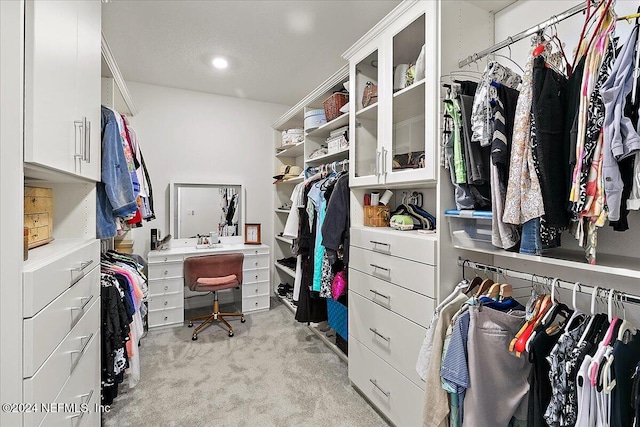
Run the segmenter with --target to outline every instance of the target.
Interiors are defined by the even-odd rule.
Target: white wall
[[[139,113],[130,120],[139,140],[152,182],[156,220],[143,223],[144,227],[130,231],[125,238],[135,240],[134,252],[146,256],[150,246],[150,228],[159,228],[163,236],[169,233],[169,184],[171,180],[181,182],[240,183],[245,189],[245,222],[262,223],[262,241],[267,244],[273,240],[272,216],[273,132],[270,125],[290,107],[280,105],[157,86],[128,82],[128,86]]]

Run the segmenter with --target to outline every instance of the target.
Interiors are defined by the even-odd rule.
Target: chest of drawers
[[[415,365],[420,348],[435,307],[436,285],[436,240],[432,237],[383,229],[351,228],[351,239],[349,275],[349,377],[353,384],[382,412],[397,426],[418,426],[422,424],[423,400],[425,384],[415,371]]]
[[[171,325],[182,325],[184,321],[184,261],[187,257],[239,252],[244,254],[243,268],[242,303],[242,310],[245,314],[257,311],[268,310],[270,306],[270,254],[269,247],[265,245],[225,245],[217,248],[199,249],[192,247],[181,247],[158,251],[151,251],[148,256],[149,267],[149,327],[155,327]]]

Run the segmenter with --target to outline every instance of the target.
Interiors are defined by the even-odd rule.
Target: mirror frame
[[[177,204],[179,200],[177,193],[178,189],[182,187],[240,187],[239,195],[240,199],[240,219],[238,223],[238,236],[232,236],[220,237],[221,243],[243,243],[245,218],[246,214],[245,201],[246,203],[244,186],[238,183],[215,183],[200,181],[171,181],[169,187],[169,232],[173,237],[173,241],[183,241],[187,242],[196,239],[186,238],[178,238],[176,234],[178,221],[177,216],[179,210]]]

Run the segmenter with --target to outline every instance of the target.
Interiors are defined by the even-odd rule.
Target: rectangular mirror
[[[170,183],[170,225],[171,233],[174,239],[181,239],[194,238],[200,235],[207,235],[212,231],[218,231],[220,238],[242,235],[242,214],[243,208],[242,187],[238,185],[194,183]]]

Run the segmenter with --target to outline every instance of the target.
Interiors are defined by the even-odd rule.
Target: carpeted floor
[[[141,380],[135,388],[127,390],[123,387],[110,412],[103,417],[103,426],[218,426],[222,427],[245,426],[319,427],[324,426],[387,426],[387,424],[349,384],[347,365],[304,325],[296,323],[292,314],[279,300],[272,299],[272,310],[265,312],[248,315],[246,323],[231,321],[236,336],[228,339],[227,332],[215,324],[201,331],[197,341],[191,341],[191,329],[185,327],[152,331],[141,341]]]

